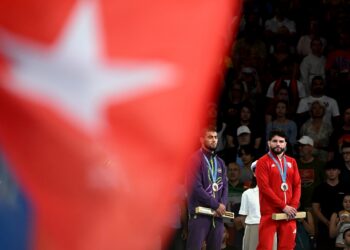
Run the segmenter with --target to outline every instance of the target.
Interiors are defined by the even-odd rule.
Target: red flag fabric
[[[220,66],[221,59],[225,50],[224,41],[228,39],[231,25],[239,11],[239,1],[219,0],[189,0],[185,1],[137,0],[120,1],[104,0],[2,0],[0,4],[0,144],[18,180],[33,204],[32,249],[155,249],[156,237],[161,234],[161,229],[166,217],[170,216],[171,190],[176,186],[176,181],[186,170],[186,156],[193,148],[195,135],[204,122],[205,112],[202,107],[217,91],[213,80]]]

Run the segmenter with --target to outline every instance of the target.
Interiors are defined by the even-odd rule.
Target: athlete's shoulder
[[[259,161],[262,162],[267,160],[270,159],[269,155],[267,154],[265,154],[259,158],[258,161],[259,163]]]
[[[216,158],[219,164],[219,167],[221,167],[225,170],[223,171],[226,171],[226,167],[227,169],[225,161],[221,158],[218,156],[216,156]]]
[[[200,163],[203,157],[203,153],[202,153],[201,149],[196,150],[195,153],[194,151],[190,157],[191,162],[194,163],[198,163],[196,164]]]
[[[296,163],[296,159],[295,158],[291,156],[285,155],[287,161],[289,162]]]
[[[222,163],[226,163],[225,162],[222,158],[217,155],[216,154],[216,159]]]
[[[271,160],[269,156],[267,155],[269,154],[266,154],[262,156],[257,160],[256,166],[257,168],[261,168],[263,166],[269,165],[270,160]]]

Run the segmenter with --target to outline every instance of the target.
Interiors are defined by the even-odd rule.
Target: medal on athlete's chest
[[[219,187],[217,183],[213,183],[212,186],[212,188],[213,192],[217,192],[219,189]]]
[[[285,192],[288,190],[288,184],[284,182],[281,184],[281,190]]]

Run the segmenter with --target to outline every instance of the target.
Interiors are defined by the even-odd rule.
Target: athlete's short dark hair
[[[269,134],[268,140],[270,141],[274,136],[278,136],[282,137],[286,140],[287,140],[287,136],[283,130],[277,129],[273,129],[275,130],[272,130]]]

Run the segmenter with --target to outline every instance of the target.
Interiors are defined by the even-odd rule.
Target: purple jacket
[[[188,207],[189,213],[193,215],[197,206],[201,206],[211,208],[215,210],[219,207],[219,203],[223,203],[226,207],[227,201],[228,189],[227,174],[226,167],[223,160],[216,156],[215,157],[217,164],[217,181],[219,188],[217,192],[215,192],[215,199],[213,196],[212,183],[209,178],[210,172],[208,165],[204,157],[203,151],[209,160],[210,157],[210,153],[203,150],[198,150],[193,157],[193,161],[196,166],[190,169],[193,170],[189,173],[188,180],[192,183],[189,183]]]

